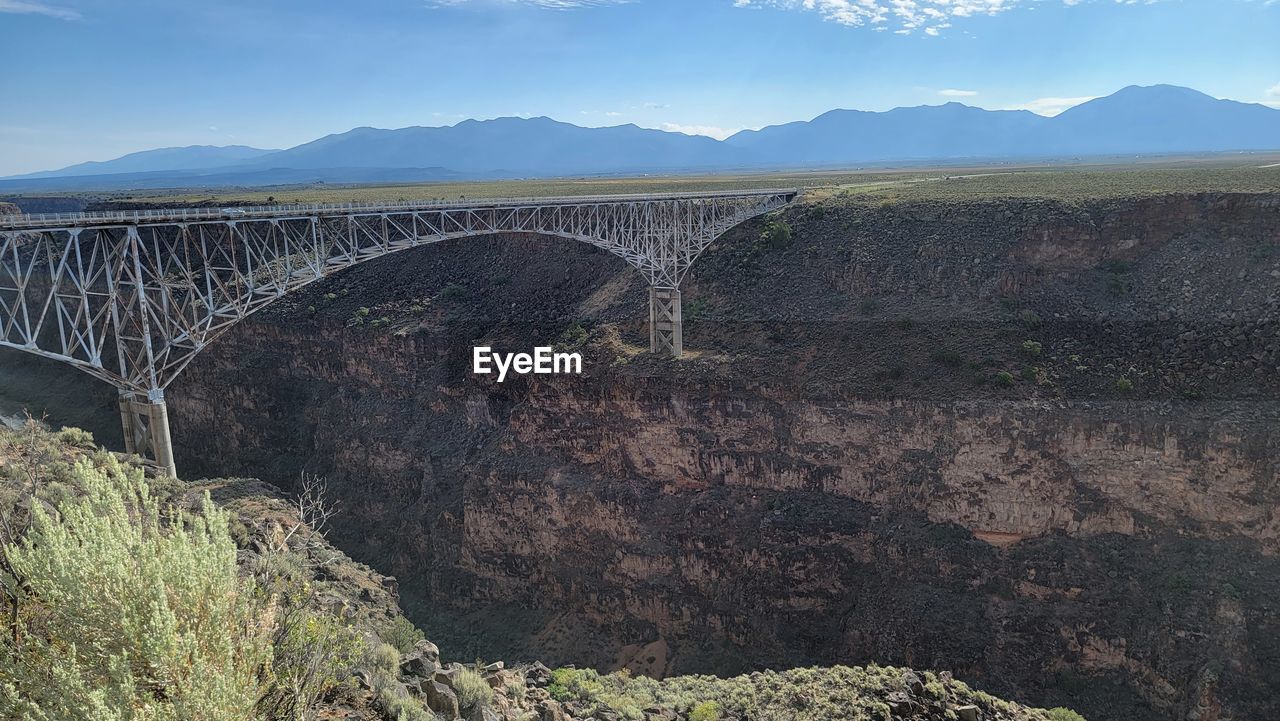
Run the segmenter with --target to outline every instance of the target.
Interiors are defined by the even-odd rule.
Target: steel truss
[[[269,206],[258,208],[165,210],[107,213],[0,216],[0,345],[63,361],[104,380],[120,389],[127,450],[149,456],[174,475],[163,391],[206,345],[243,319],[291,291],[367,260],[438,241],[504,233],[532,233],[586,242],[621,257],[644,275],[651,288],[651,350],[681,355],[680,282],[695,259],[719,235],[747,219],[783,207],[797,196],[793,189],[689,195],[646,195],[363,205]]]

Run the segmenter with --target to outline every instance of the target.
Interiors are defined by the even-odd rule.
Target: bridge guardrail
[[[484,198],[432,201],[401,201],[362,203],[335,203],[193,208],[180,208],[62,213],[23,214],[0,216],[0,229],[19,230],[57,227],[145,223],[150,221],[169,222],[212,220],[259,220],[285,216],[313,215],[317,216],[404,211],[559,205],[660,200],[693,200],[751,196],[767,196],[800,193],[797,188],[715,191],[696,193],[655,193],[509,198]]]

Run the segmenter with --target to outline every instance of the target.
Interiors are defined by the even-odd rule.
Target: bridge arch
[[[111,383],[119,390],[127,450],[150,457],[175,476],[164,390],[203,348],[237,323],[290,292],[362,262],[419,246],[455,239],[510,233],[526,233],[585,242],[620,257],[644,276],[650,288],[650,351],[682,355],[682,327],[679,285],[696,257],[725,231],[753,217],[783,207],[797,196],[795,189],[732,192],[355,205],[275,206],[7,216],[0,219],[0,344],[65,362]]]

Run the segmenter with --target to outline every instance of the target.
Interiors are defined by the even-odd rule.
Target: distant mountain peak
[[[277,152],[242,146],[163,148],[5,181],[8,188],[25,179],[53,180],[59,177],[102,177],[113,187],[127,187],[131,177],[144,175],[152,187],[168,178],[177,186],[191,187],[212,176],[223,182],[334,178],[376,183],[377,179],[530,177],[651,172],[710,171],[749,168],[854,167],[865,164],[1022,158],[1044,159],[1121,154],[1161,154],[1280,149],[1280,111],[1262,105],[1215,99],[1196,90],[1174,85],[1131,85],[1048,118],[1026,110],[987,110],[957,101],[876,111],[836,108],[812,119],[739,132],[724,140],[627,124],[586,128],[545,116],[461,120],[454,125],[384,129],[362,126]],[[40,183],[42,190],[57,183]]]

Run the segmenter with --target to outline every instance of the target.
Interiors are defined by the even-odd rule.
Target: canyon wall
[[[524,657],[654,674],[736,671],[814,663],[893,663],[953,670],[980,687],[1035,704],[1073,706],[1092,719],[1237,719],[1279,717],[1280,647],[1277,481],[1280,469],[1280,197],[1218,194],[1067,204],[1044,200],[869,205],[854,198],[811,198],[782,214],[795,230],[789,247],[765,247],[754,223],[733,230],[700,259],[685,287],[688,359],[675,361],[646,354],[644,283],[619,260],[583,245],[529,238],[487,238],[440,245],[365,264],[290,297],[239,326],[203,354],[169,393],[180,467],[209,475],[261,474],[286,487],[304,470],[326,475],[344,510],[334,538],[348,553],[401,580],[404,603],[441,647],[460,656]],[[584,376],[494,380],[468,372],[472,344],[518,351],[551,342],[586,354]]]

